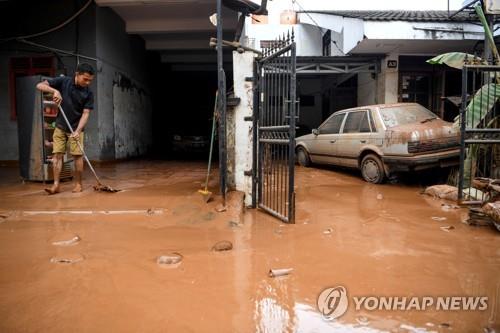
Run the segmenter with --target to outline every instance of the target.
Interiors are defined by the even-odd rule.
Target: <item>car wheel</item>
[[[304,148],[298,148],[297,151],[297,160],[300,166],[308,167],[311,163],[309,156],[307,152]]]
[[[364,180],[371,183],[378,184],[382,183],[386,179],[385,170],[382,162],[378,156],[373,154],[368,154],[362,159],[361,166],[361,173]]]

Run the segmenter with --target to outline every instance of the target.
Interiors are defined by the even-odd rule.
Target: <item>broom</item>
[[[97,184],[93,186],[94,190],[97,191],[103,192],[114,193],[119,191],[121,190],[114,189],[111,187],[107,185],[102,184],[94,169],[89,160],[79,140],[74,140],[77,144],[83,155],[84,159],[88,165],[92,172],[97,182]],[[75,134],[74,133],[73,129],[63,109],[60,104],[58,107],[67,125],[71,132],[71,134]]]

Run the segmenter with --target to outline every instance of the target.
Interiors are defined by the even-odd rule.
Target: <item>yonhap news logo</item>
[[[344,314],[347,310],[348,306],[348,300],[347,291],[345,287],[341,286],[336,286],[338,287],[328,288],[322,291],[319,296],[317,301],[318,309],[322,314],[324,318],[330,320],[338,318]]]
[[[319,295],[317,301],[318,309],[325,319],[330,320],[337,319],[346,313],[350,303],[354,305],[355,311],[372,311],[381,310],[392,311],[424,311],[428,310],[445,311],[484,311],[488,309],[488,296],[425,296],[421,297],[411,296],[353,296],[350,301],[348,297],[347,290],[344,286],[337,286],[324,289]]]

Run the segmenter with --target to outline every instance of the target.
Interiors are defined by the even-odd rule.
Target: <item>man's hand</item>
[[[80,130],[78,130],[78,129],[74,131],[70,136],[70,137],[76,139],[74,140],[79,140]]]
[[[62,101],[62,97],[59,91],[55,89],[54,90],[53,97],[53,101],[58,104],[60,104]]]

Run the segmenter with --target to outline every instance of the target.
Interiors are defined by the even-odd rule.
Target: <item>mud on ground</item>
[[[100,166],[98,172],[103,175],[103,183],[125,190],[114,194],[93,192],[91,175],[86,176],[84,193],[71,194],[71,183],[64,183],[62,194],[46,196],[40,183],[20,183],[16,169],[0,167],[0,332],[100,332],[104,331],[133,332],[482,332],[484,327],[496,327],[500,322],[500,245],[498,235],[493,229],[467,226],[460,221],[467,211],[443,205],[444,201],[422,196],[417,185],[398,184],[377,186],[365,183],[357,175],[335,170],[297,168],[297,216],[295,225],[286,225],[259,211],[249,210],[240,218],[230,211],[217,212],[218,199],[206,204],[197,192],[204,179],[204,164],[195,162],[153,162],[143,161]],[[341,285],[346,288],[349,296],[486,296],[490,299],[486,311],[357,311],[351,303],[346,314],[336,321],[324,321],[316,307],[317,297],[324,288]],[[294,268],[290,274],[276,278],[267,276],[270,269]],[[233,248],[225,251],[213,251],[214,245],[221,241],[229,241]],[[210,191],[217,192],[215,179],[211,182]]]

